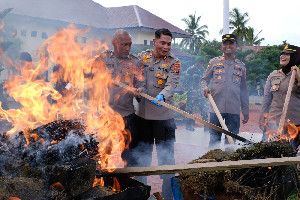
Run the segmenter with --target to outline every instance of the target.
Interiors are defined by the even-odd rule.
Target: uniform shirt
[[[237,59],[231,60],[226,60],[224,56],[222,56],[211,59],[203,76],[201,80],[201,86],[203,90],[207,86],[212,78],[211,92],[214,100],[220,112],[221,113],[240,114],[240,109],[242,109],[243,115],[249,115],[249,95],[247,86],[246,81],[246,67],[242,62]],[[210,112],[214,112],[211,105],[210,107]]]
[[[138,56],[144,63],[146,86],[146,90],[148,95],[155,97],[159,94],[163,94],[166,103],[173,104],[173,98],[174,90],[177,86],[179,82],[180,74],[180,60],[170,53],[163,58],[156,60],[153,55],[153,50],[142,51]],[[173,112],[167,108],[158,106],[153,103],[147,99],[143,98],[139,104],[138,103],[136,114],[141,117],[148,120],[165,120],[172,119],[174,116]]]
[[[114,54],[113,51],[107,51],[102,54],[96,58],[95,62],[103,61],[106,65],[107,69],[110,70],[113,79],[121,82],[132,87],[145,89],[144,74],[143,75],[144,64],[135,55],[131,54],[126,58],[122,59],[118,59]],[[127,116],[135,112],[133,101],[133,94],[127,90],[115,85],[113,83],[109,89],[110,95],[109,104],[114,110],[122,115],[122,117]]]
[[[268,122],[279,123],[279,122],[283,109],[288,87],[292,72],[288,72],[286,76],[281,70],[274,70],[269,76],[266,83],[264,90],[264,96],[262,105],[261,116],[266,113],[269,113]],[[298,125],[300,124],[300,86],[297,86],[296,81],[293,86],[286,116],[286,120],[289,119],[291,123]]]

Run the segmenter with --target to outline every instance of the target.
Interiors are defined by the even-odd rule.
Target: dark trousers
[[[137,147],[139,140],[137,132],[137,117],[134,113],[124,117],[123,118],[125,125],[125,130],[124,134],[125,138],[125,144],[127,148],[123,151],[121,155],[122,159],[126,162],[126,166],[128,167],[132,167],[137,166],[137,160],[135,156],[133,154],[134,149]]]
[[[238,114],[222,113],[221,114],[223,119],[225,119],[225,123],[229,131],[235,134],[237,134],[239,133],[240,123],[240,117]],[[209,148],[218,148],[220,147],[215,145],[220,145],[217,143],[220,143],[221,139],[221,133],[211,128],[209,132],[210,132],[210,135]],[[210,123],[214,124],[217,126],[222,127],[215,113],[210,113]],[[225,136],[225,144],[229,144],[228,140]]]
[[[156,148],[158,162],[158,165],[174,165],[175,163],[174,153],[175,133],[176,126],[174,120],[175,119],[165,120],[146,120],[137,116],[139,125],[138,132],[140,141],[138,146],[135,151],[136,155],[139,159],[138,165],[142,167],[151,166],[152,158],[153,146],[155,142]],[[162,192],[162,196],[166,199],[172,199],[171,184],[171,179],[175,174],[167,174],[159,176],[163,179]],[[136,180],[139,180],[146,184],[146,177],[141,177]]]

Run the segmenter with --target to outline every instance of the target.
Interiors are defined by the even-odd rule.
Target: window
[[[147,45],[147,40],[144,40],[144,45]]]
[[[150,42],[150,46],[153,46],[153,41],[151,40]]]
[[[21,36],[27,37],[26,36],[27,30],[21,30]]]
[[[41,36],[43,40],[44,39],[47,39],[48,37],[46,32],[42,32]]]
[[[82,43],[86,43],[87,38],[86,37],[82,37]]]
[[[37,35],[37,31],[31,31],[31,37],[36,37]]]

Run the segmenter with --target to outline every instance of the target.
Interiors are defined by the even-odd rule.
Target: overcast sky
[[[283,40],[287,40],[288,43],[300,46],[300,0],[229,0],[229,11],[236,7],[243,13],[248,12],[250,20],[248,26],[254,27],[255,34],[262,30],[259,36],[265,38],[261,45],[268,45],[281,44]],[[210,40],[216,38],[219,42],[221,37],[218,33],[223,26],[223,0],[184,0],[180,1],[176,0],[100,0],[93,0],[105,7],[116,7],[132,5],[137,5],[169,22],[178,27],[184,30],[186,27],[185,23],[180,19],[187,18],[189,14],[194,14],[196,11],[196,16],[201,15],[200,25],[208,24],[209,37],[206,37]]]

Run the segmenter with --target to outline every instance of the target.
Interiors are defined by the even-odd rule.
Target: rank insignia
[[[181,63],[178,62],[174,63],[174,73],[180,73],[180,64]]]
[[[157,77],[161,77],[161,73],[157,73],[156,76]]]
[[[217,79],[220,80],[223,78],[220,76],[218,76]]]
[[[168,64],[162,64],[162,67],[168,67]]]
[[[223,66],[223,63],[219,62],[221,63],[217,63],[217,66]]]
[[[209,63],[206,69],[207,71],[209,69],[211,65]]]
[[[235,65],[235,67],[240,69],[241,67],[239,65]]]
[[[160,79],[156,82],[160,85],[164,84],[163,83],[163,80],[161,79]]]
[[[148,55],[143,55],[143,58],[148,59],[151,57]]]
[[[219,69],[218,71],[217,69],[217,73],[219,73],[219,74],[223,72],[223,71]]]
[[[150,61],[146,59],[142,59],[142,62],[150,63]]]

